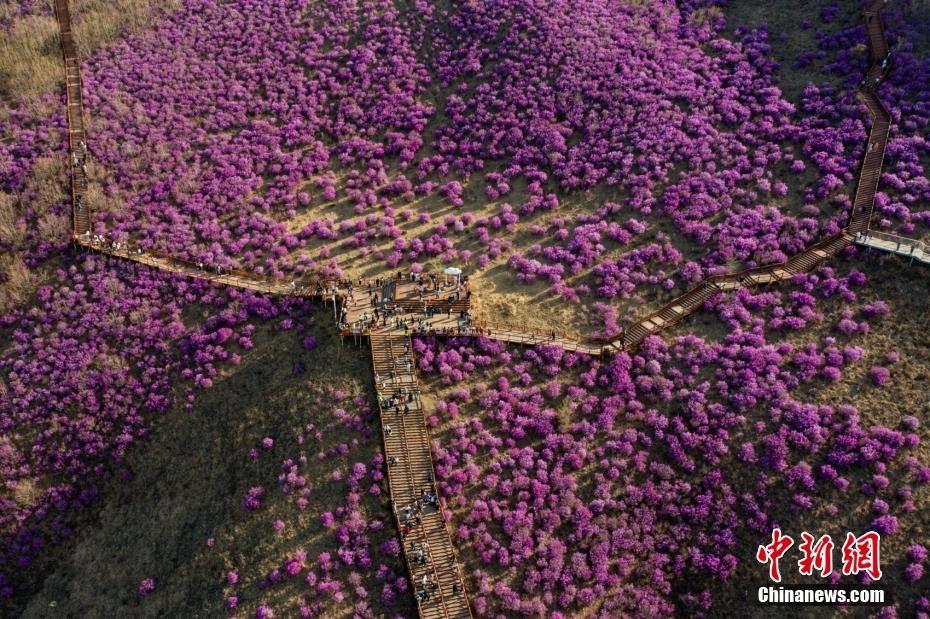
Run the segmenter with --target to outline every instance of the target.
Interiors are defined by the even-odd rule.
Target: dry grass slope
[[[49,3],[48,11],[41,14],[23,16],[16,20],[8,33],[0,39],[0,94],[11,97],[21,97],[32,102],[59,87],[62,79],[62,72],[57,25]],[[79,43],[81,55],[86,56],[95,50],[108,46],[122,37],[138,31],[151,22],[157,12],[177,9],[181,0],[76,0],[72,3],[75,37]],[[12,10],[11,6],[0,6],[0,13]]]
[[[17,253],[26,234],[23,216],[29,210],[40,213],[37,223],[39,237],[53,244],[65,242],[69,236],[70,220],[65,205],[68,178],[65,161],[63,157],[39,159],[21,196],[0,192],[0,313],[25,302],[44,280],[42,269],[30,271]],[[18,101],[37,118],[46,116],[60,108],[57,98],[47,96],[63,88],[63,73],[57,23],[49,0],[34,2],[34,14],[20,15],[12,3],[0,3],[0,22],[13,15],[9,29],[0,36],[0,99]],[[181,0],[73,0],[72,5],[75,34],[82,56],[86,56],[148,26],[156,15],[177,9]],[[95,204],[107,205],[98,185],[94,184],[92,190]],[[0,103],[0,119],[9,113],[5,103]],[[91,170],[93,177],[99,176],[102,172]]]

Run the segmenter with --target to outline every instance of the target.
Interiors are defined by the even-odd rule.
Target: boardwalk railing
[[[855,243],[870,249],[876,249],[903,256],[926,264],[930,264],[930,245],[922,241],[918,241],[910,238],[873,230],[869,230],[864,233],[856,234]]]
[[[73,238],[76,245],[85,249],[135,262],[177,274],[240,288],[276,295],[314,297],[329,297],[334,293],[341,297],[353,286],[349,280],[326,279],[315,277],[301,277],[286,279],[278,278],[265,274],[213,266],[188,260],[153,249],[146,249],[139,245],[125,242],[106,241],[103,237],[86,232]]]
[[[371,332],[370,342],[387,468],[392,511],[398,527],[420,617],[470,619],[471,613],[460,565],[445,523],[444,508],[438,498],[426,416],[420,396],[420,386],[416,376],[414,352],[409,338],[392,330]]]

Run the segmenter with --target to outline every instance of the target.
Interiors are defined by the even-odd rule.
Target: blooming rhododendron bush
[[[234,371],[221,371],[213,388],[198,396],[191,411],[161,417],[143,447],[126,456],[134,475],[113,485],[103,496],[93,523],[83,523],[62,550],[53,550],[38,592],[29,599],[25,614],[42,614],[52,601],[78,616],[122,616],[141,613],[146,616],[255,616],[265,606],[281,618],[355,613],[359,616],[411,616],[412,599],[391,513],[386,507],[387,487],[376,411],[371,406],[368,350],[344,348],[333,336],[321,337],[317,347],[308,351],[290,330],[259,328]]]
[[[73,533],[70,517],[94,500],[102,484],[114,476],[132,476],[124,461],[130,446],[147,436],[150,418],[173,408],[190,408],[197,390],[209,388],[223,369],[240,363],[242,353],[252,347],[258,320],[285,330],[302,331],[314,321],[306,300],[271,301],[248,292],[215,289],[210,284],[176,277],[111,259],[89,256],[67,261],[70,265],[55,272],[52,281],[39,289],[31,306],[6,313],[0,323],[7,344],[0,353],[0,452],[4,489],[0,497],[0,521],[4,535],[0,543],[0,595],[7,598],[13,591],[12,576],[30,565],[34,555],[47,545],[66,539]]]
[[[691,614],[730,603],[743,604],[761,578],[754,551],[776,525],[797,536],[803,529],[843,537],[846,531],[880,530],[887,587],[894,583],[900,611],[911,612],[924,590],[911,584],[920,567],[904,573],[906,547],[921,536],[930,466],[921,445],[927,434],[916,414],[925,411],[890,402],[894,395],[868,377],[871,363],[902,375],[896,388],[903,399],[925,356],[903,368],[898,365],[907,354],[921,355],[917,324],[896,335],[888,303],[869,300],[864,273],[824,271],[796,278],[790,288],[715,298],[708,303],[730,332],[717,342],[692,335],[647,339],[638,351],[603,361],[545,346],[521,350],[488,340],[416,340],[420,367],[442,393],[432,423],[434,455],[441,493],[451,508],[456,541],[465,557],[477,612],[483,615],[589,614],[601,616]],[[894,343],[906,343],[908,352],[881,350]],[[901,302],[902,313],[918,305]]]
[[[824,31],[811,38],[834,87],[809,85],[794,104],[778,89],[781,68],[771,57],[780,37],[764,28],[723,30],[727,13],[704,2],[656,2],[458,3],[444,9],[427,3],[281,1],[223,3],[189,0],[181,11],[146,33],[85,63],[101,193],[115,205],[97,213],[96,230],[215,265],[238,266],[274,274],[312,270],[360,272],[416,262],[465,262],[477,288],[498,293],[477,307],[478,313],[511,313],[513,302],[544,290],[575,303],[537,304],[525,319],[534,322],[548,312],[578,317],[600,298],[634,309],[724,268],[783,260],[844,222],[865,135],[865,113],[851,91],[867,64],[862,27],[852,10],[838,26],[834,10],[814,19]],[[922,165],[927,113],[918,103],[926,92],[927,59],[914,56],[905,43],[884,97],[901,121],[888,153],[892,181],[879,199],[883,212],[912,229],[923,217],[905,208],[929,197]],[[890,8],[890,31],[913,35]]]

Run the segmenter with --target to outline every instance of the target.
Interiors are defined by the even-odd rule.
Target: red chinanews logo
[[[843,575],[857,575],[864,572],[875,582],[882,577],[880,566],[880,535],[876,532],[870,531],[858,537],[848,531],[841,550],[842,567],[841,571]],[[822,535],[819,539],[807,532],[802,532],[801,537],[802,541],[798,547],[802,557],[797,561],[800,575],[811,576],[816,570],[822,578],[828,577],[833,571],[833,553],[835,546],[830,535]],[[756,559],[761,563],[769,565],[769,578],[775,582],[782,582],[779,561],[795,543],[791,536],[783,535],[778,527],[772,531],[771,543],[757,547]]]

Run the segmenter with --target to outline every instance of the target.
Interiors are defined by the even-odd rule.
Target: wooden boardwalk
[[[443,507],[438,498],[425,413],[422,403],[410,338],[391,328],[376,328],[370,335],[371,348],[389,482],[392,509],[397,523],[420,617],[429,618],[470,618],[471,612],[464,586],[462,570],[443,517]]]
[[[548,344],[594,356],[634,350],[647,336],[662,332],[698,310],[717,293],[781,282],[815,268],[854,242],[927,262],[928,248],[922,243],[872,231],[870,224],[890,128],[890,115],[876,93],[891,64],[880,11],[885,0],[872,0],[863,11],[872,62],[856,92],[869,111],[872,123],[858,177],[856,192],[845,229],[784,262],[708,278],[645,317],[629,324],[623,332],[613,338],[577,337],[555,330],[536,332],[518,325],[477,322],[471,315],[470,291],[461,283],[438,276],[391,273],[375,280],[338,280],[313,277],[278,279],[256,273],[223,269],[165,254],[134,243],[115,242],[93,226],[91,206],[88,202],[86,162],[89,155],[82,92],[81,67],[72,33],[68,0],[54,0],[65,70],[72,204],[72,239],[79,247],[173,273],[266,294],[315,298],[334,304],[337,327],[344,336],[370,339],[392,504],[420,617],[472,617],[462,575],[437,496],[426,420],[410,339],[414,335],[486,337],[526,345]]]
[[[58,23],[65,75],[66,107],[68,126],[69,166],[70,164],[72,208],[72,236],[76,237],[91,230],[91,213],[87,198],[88,181],[85,163],[87,158],[87,140],[83,101],[83,83],[80,63],[71,27],[69,4],[67,0],[55,0],[56,19]]]
[[[213,266],[193,262],[144,248],[139,245],[106,241],[102,237],[86,232],[74,238],[75,244],[81,248],[127,260],[164,271],[219,284],[277,296],[294,296],[316,298],[327,300],[335,295],[340,299],[351,285],[347,281],[310,278],[278,279],[257,273],[226,269],[219,269]]]
[[[809,271],[842,251],[853,242],[856,234],[869,230],[873,212],[875,196],[880,178],[890,129],[890,115],[877,95],[877,90],[891,63],[880,10],[886,0],[871,0],[863,12],[869,42],[871,65],[857,88],[857,94],[867,107],[872,123],[858,176],[856,191],[847,226],[840,234],[822,240],[785,262],[706,279],[690,290],[656,310],[644,319],[635,323],[623,334],[610,343],[615,350],[631,350],[640,344],[645,337],[669,327],[700,308],[704,302],[719,292],[780,282],[791,278],[797,274]]]

